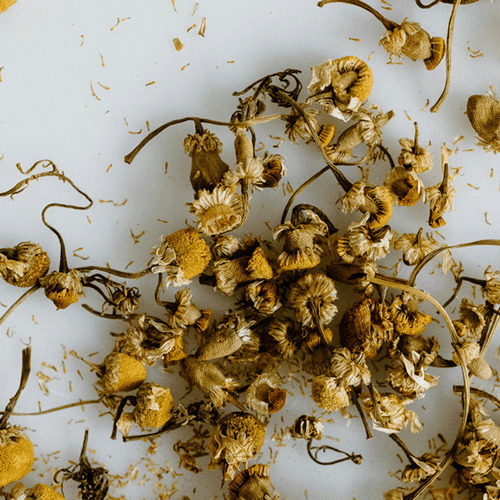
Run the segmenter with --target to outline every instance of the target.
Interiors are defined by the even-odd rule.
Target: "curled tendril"
[[[309,439],[307,443],[307,451],[310,458],[316,463],[320,465],[334,465],[346,461],[350,460],[357,465],[361,464],[363,459],[361,454],[356,455],[353,453],[350,454],[338,449],[327,445],[317,446],[312,446],[312,439]],[[325,462],[318,459],[318,455],[320,452],[324,453],[328,451],[333,451],[347,456],[336,460]]]

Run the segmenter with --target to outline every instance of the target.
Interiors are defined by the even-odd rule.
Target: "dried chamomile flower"
[[[356,181],[348,191],[341,199],[343,213],[356,211],[357,210],[370,215],[366,224],[369,229],[376,229],[385,226],[391,218],[393,211],[392,195],[388,189],[384,186],[372,186],[362,181]]]
[[[311,397],[319,407],[329,412],[339,410],[347,407],[351,404],[348,390],[340,378],[321,375],[313,378],[311,386]]]
[[[277,412],[283,408],[286,398],[286,391],[281,389],[281,379],[277,372],[271,371],[265,371],[259,375],[250,385],[246,391],[246,405],[259,416],[267,419],[272,414]]]
[[[499,449],[497,445],[485,439],[473,439],[466,443],[460,442],[456,448],[454,455],[455,462],[464,468],[468,473],[468,480],[474,482],[483,482],[482,478],[492,470],[499,456]]]
[[[106,357],[101,365],[97,365],[81,358],[73,351],[70,353],[83,361],[98,373],[99,380],[96,385],[101,388],[103,393],[110,395],[119,392],[128,392],[136,389],[145,381],[147,373],[144,364],[135,358],[127,354],[118,352],[114,350]]]
[[[500,105],[493,90],[485,95],[474,95],[470,96],[467,102],[467,115],[472,127],[479,136],[479,143],[487,152],[491,151],[495,154],[500,151]]]
[[[211,250],[215,258],[220,259],[228,259],[232,257],[236,252],[242,248],[242,242],[239,238],[229,235],[220,235],[216,237]]]
[[[407,170],[417,173],[426,172],[432,168],[432,155],[428,150],[430,145],[424,149],[419,144],[415,145],[414,141],[408,138],[403,138],[399,140],[399,142],[402,148],[400,155],[398,157],[398,163]]]
[[[288,305],[296,310],[297,320],[305,326],[311,327],[328,324],[331,321],[338,310],[334,303],[337,298],[337,292],[333,280],[322,274],[308,274],[290,286],[288,297]]]
[[[467,442],[472,439],[480,440],[483,439],[500,447],[500,428],[490,419],[483,419],[483,415],[485,411],[482,404],[481,404],[473,397],[471,397],[470,409],[468,422],[463,437],[464,442]]]
[[[234,188],[221,185],[210,191],[204,189],[198,192],[198,198],[190,205],[190,212],[200,219],[197,224],[197,229],[202,233],[208,235],[213,236],[233,230],[242,222],[243,216],[243,203],[240,195],[234,191]]]
[[[301,139],[307,142],[311,141],[313,137],[310,126],[317,133],[319,130],[319,125],[317,122],[316,118],[319,113],[319,110],[307,109],[307,104],[299,104],[307,118],[309,123],[309,125],[300,113],[295,108],[294,107],[289,115],[282,115],[281,119],[286,122],[285,128],[285,132],[291,142],[296,143]]]
[[[488,301],[493,304],[500,304],[500,272],[492,270],[490,265],[484,272],[484,277],[486,282],[484,286],[484,290]]]
[[[70,305],[77,302],[80,297],[84,295],[82,281],[82,276],[77,270],[73,269],[66,273],[54,271],[48,275],[40,278],[39,282],[44,287],[46,296],[56,305],[57,309],[65,309]]]
[[[392,344],[389,348],[388,353],[390,357],[400,359],[400,355],[402,354],[408,358],[414,350],[416,353],[426,353],[434,356],[434,352],[438,353],[440,348],[439,340],[433,336],[429,337],[425,337],[421,335],[407,336],[409,335],[399,335],[392,342]]]
[[[267,316],[271,315],[283,305],[279,299],[278,288],[276,281],[264,281],[260,280],[249,284],[245,289],[245,296],[247,301],[252,304],[255,310],[260,314]]]
[[[3,13],[13,5],[15,4],[17,0],[0,0],[0,13]]]
[[[423,60],[428,70],[434,69],[443,58],[445,51],[445,43],[443,39],[439,37],[431,37],[417,22],[410,22],[405,19],[399,26],[389,30],[379,42],[390,55],[392,63],[395,57],[401,58],[404,55],[415,61],[419,59]]]
[[[439,457],[431,453],[425,453],[419,457],[412,457],[410,464],[406,466],[402,473],[401,481],[405,483],[422,481],[436,472],[440,466],[440,461]]]
[[[416,234],[410,233],[405,233],[398,238],[394,243],[394,249],[403,251],[403,262],[409,266],[413,266],[419,263],[420,261],[437,247],[437,242],[432,239],[426,239],[422,236],[423,232],[423,228],[420,228]]]
[[[128,317],[138,309],[140,296],[139,291],[136,287],[129,288],[123,285],[114,289],[111,298],[112,304],[106,301],[103,305],[103,314],[110,308],[116,309],[126,318]]]
[[[276,188],[281,180],[286,174],[285,160],[283,156],[276,154],[271,154],[266,151],[262,160],[262,162],[264,169],[262,176],[263,181],[260,187],[265,188]]]
[[[486,324],[485,316],[487,313],[487,308],[483,305],[477,306],[469,299],[464,297],[461,302],[459,310],[460,316],[459,321],[465,326],[467,333],[471,335],[474,339],[478,340]]]
[[[213,191],[222,181],[224,175],[229,170],[229,166],[219,157],[222,150],[222,143],[216,136],[206,129],[204,130],[200,123],[196,123],[196,134],[193,136],[189,135],[184,141],[184,150],[192,159],[192,164],[190,176],[190,182],[197,198],[199,195],[199,191],[204,190]]]
[[[389,314],[386,307],[377,300],[370,298],[365,298],[346,308],[339,325],[340,341],[343,346],[349,348],[353,353],[361,352],[365,354],[366,359],[372,359],[377,355],[381,348],[384,341],[388,341],[392,339],[393,331],[393,325],[389,318]]]
[[[394,331],[400,335],[420,335],[424,330],[426,325],[430,324],[433,318],[428,314],[418,311],[418,303],[416,299],[406,292],[395,297],[389,308],[389,314],[394,326]]]
[[[317,439],[319,440],[323,438],[324,427],[320,420],[313,416],[306,415],[302,415],[297,418],[292,426],[287,429],[290,435],[294,439],[306,439],[304,440]]]
[[[205,336],[202,343],[195,354],[197,360],[208,361],[214,359],[225,357],[235,352],[245,344],[250,344],[254,343],[254,338],[250,326],[244,318],[237,314],[226,316],[217,326],[217,330]]]
[[[308,102],[317,102],[331,115],[342,120],[346,121],[351,117],[353,112],[358,110],[362,102],[366,101],[370,95],[373,83],[373,76],[371,70],[367,64],[353,55],[334,60],[330,59],[319,65],[312,68],[312,79],[307,90],[313,95],[308,98]]]
[[[273,235],[274,239],[284,239],[284,243],[283,252],[279,255],[278,260],[281,269],[285,271],[299,269],[306,269],[314,267],[320,263],[321,257],[323,252],[317,241],[317,236],[326,236],[328,233],[328,227],[326,223],[322,221],[318,215],[309,210],[304,210],[310,220],[306,223],[294,225],[292,222],[288,221],[276,227]]]
[[[213,270],[216,280],[216,285],[219,290],[226,295],[231,296],[236,288],[250,283],[250,282],[263,279],[268,280],[273,277],[273,272],[265,254],[261,247],[256,247],[251,255],[239,257],[232,260],[222,259],[214,263]]]
[[[142,363],[147,366],[152,366],[173,349],[175,342],[175,338],[169,329],[168,333],[157,323],[153,323],[142,317],[139,321],[139,327],[130,327],[116,343],[116,348],[118,351],[133,357]]]
[[[374,158],[377,144],[380,144],[382,140],[382,128],[393,118],[394,114],[392,110],[386,113],[381,113],[381,111],[375,104],[366,109],[362,108],[353,115],[353,119],[358,122],[342,132],[335,144],[325,147],[325,152],[332,162],[340,162],[349,160],[354,155],[353,148],[365,142],[369,149],[365,156],[366,161]],[[372,109],[377,109],[377,114],[375,115]]]
[[[170,420],[174,406],[174,402],[169,389],[153,383],[143,383],[140,387],[137,393],[137,403],[132,413],[134,422],[142,428],[148,427],[157,428],[161,428],[164,424]]]
[[[298,345],[301,340],[294,328],[294,323],[290,320],[281,321],[275,317],[270,324],[267,331],[268,334],[277,344],[278,355],[285,359],[290,359],[294,355],[298,348]]]
[[[345,347],[335,350],[331,359],[331,373],[336,377],[342,380],[345,385],[352,386],[358,386],[362,383],[368,384],[371,380],[371,374],[366,362],[364,353],[354,353]]]
[[[384,500],[404,500],[405,493],[405,489],[400,487],[394,489],[392,489],[386,492],[384,492],[383,496]]]
[[[444,144],[442,150],[442,161],[443,179],[441,183],[429,188],[426,188],[425,193],[425,197],[430,206],[429,225],[434,228],[438,228],[446,224],[443,218],[444,213],[452,210],[454,198],[455,198],[456,192],[451,183],[455,175],[451,175],[449,169],[448,159],[452,151],[448,150]]]
[[[356,258],[360,257],[366,260],[378,260],[386,257],[389,252],[394,236],[394,234],[388,225],[373,230],[363,224],[370,217],[366,215],[361,223],[354,223],[350,225],[344,236],[338,238],[333,247],[336,253],[344,262],[353,263]]]
[[[189,227],[175,232],[166,237],[160,237],[161,245],[153,249],[153,257],[149,264],[154,273],[165,273],[167,276],[165,281],[165,285],[182,286],[189,283],[191,279],[205,271],[209,264],[211,259],[210,248],[198,232],[192,228]]]
[[[209,361],[198,360],[195,356],[190,355],[181,361],[181,374],[192,384],[197,386],[204,394],[210,398],[210,401],[214,408],[220,408],[228,401],[236,405],[241,409],[244,409],[237,401],[233,393],[238,386],[232,379],[225,376],[214,364]]]
[[[253,157],[245,160],[245,163],[238,163],[235,171],[230,169],[225,175],[223,181],[224,185],[233,188],[238,184],[243,183],[247,183],[253,188],[261,189],[260,188],[264,181],[263,177],[264,171],[264,167],[261,159],[257,157]]]
[[[376,408],[373,400],[368,395],[364,395],[363,406],[364,409],[372,420],[374,429],[388,434],[398,432],[405,428],[410,424],[410,429],[412,433],[417,433],[421,431],[423,427],[419,420],[418,415],[414,412],[406,409],[406,406],[413,401],[409,398],[405,398],[393,393],[379,393],[374,389]]]
[[[227,415],[220,420],[214,428],[208,446],[211,460],[208,466],[208,470],[215,470],[218,466],[221,468],[224,480],[229,480],[233,478],[240,465],[247,467],[248,460],[253,459],[263,446],[265,437],[265,425],[261,422],[252,414],[241,412],[236,412]]]
[[[317,348],[323,344],[323,339],[326,340],[327,344],[331,345],[333,338],[333,333],[331,329],[327,328],[323,328],[323,333],[321,333],[317,327],[311,328],[307,327],[301,332],[300,343],[300,347],[303,351],[310,352],[314,352],[316,348]]]
[[[192,294],[189,288],[184,288],[176,293],[175,298],[175,310],[168,311],[169,315],[169,324],[174,328],[181,328],[183,329],[189,326],[194,326],[198,329],[200,326],[200,321],[203,317],[205,311],[200,310],[192,301]]]
[[[423,183],[416,173],[414,171],[410,171],[403,167],[396,167],[389,170],[384,181],[384,186],[388,188],[391,193],[396,204],[402,206],[414,206],[420,199],[424,191]]]
[[[21,287],[31,287],[38,283],[39,279],[48,272],[50,264],[50,260],[46,252],[43,251],[40,245],[29,242],[22,242],[12,248],[6,248],[0,249],[0,274],[5,281],[13,285]]]
[[[425,391],[437,385],[438,378],[431,375],[425,371],[435,359],[437,352],[433,355],[429,355],[424,352],[420,354],[413,350],[408,358],[401,353],[401,364],[389,373],[388,380],[392,388],[405,396],[412,398],[418,398],[422,397]]]
[[[491,368],[480,352],[480,346],[474,341],[465,339],[460,342],[460,345],[456,346],[456,347],[465,363],[473,375],[483,380],[489,380],[492,376],[492,372]],[[453,351],[452,359],[458,366],[460,363],[457,352]]]
[[[21,483],[17,483],[7,496],[7,500],[64,500],[64,497],[54,489],[42,483],[37,484],[31,488],[27,488]]]
[[[274,489],[269,477],[269,465],[257,464],[238,473],[234,479],[229,483],[228,488],[229,500],[279,500],[280,497],[278,492],[272,493]]]
[[[4,487],[13,482],[21,479],[31,471],[34,461],[34,449],[31,441],[19,426],[8,426],[0,430],[0,488]]]

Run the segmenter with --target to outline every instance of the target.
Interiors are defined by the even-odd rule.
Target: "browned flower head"
[[[12,248],[8,248],[0,249],[0,274],[6,282],[21,287],[31,287],[35,285],[41,277],[47,273],[50,265],[50,260],[47,254],[42,249],[40,245],[29,242],[22,242]]]
[[[251,414],[242,412],[236,412],[227,415],[221,419],[213,429],[210,441],[208,446],[211,459],[207,469],[214,470],[219,466],[222,471],[224,480],[232,480],[241,463],[246,468],[248,460],[252,459],[260,450],[264,444],[265,434],[265,425]]]
[[[256,464],[240,472],[228,485],[229,500],[277,500],[280,498],[277,492],[271,496],[273,489],[269,476],[269,465]]]
[[[485,95],[474,95],[470,96],[467,102],[467,115],[471,125],[480,138],[480,144],[487,151],[500,152],[500,105],[495,94],[492,92]]]

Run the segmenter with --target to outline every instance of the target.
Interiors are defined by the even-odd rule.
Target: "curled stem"
[[[307,451],[310,458],[316,463],[320,465],[332,465],[340,463],[346,461],[350,460],[356,464],[361,464],[363,459],[361,455],[350,454],[346,452],[330,446],[326,445],[318,446],[312,446],[312,439],[307,440]],[[319,452],[325,452],[328,450],[347,455],[343,458],[328,462],[323,462],[318,459],[317,456]]]

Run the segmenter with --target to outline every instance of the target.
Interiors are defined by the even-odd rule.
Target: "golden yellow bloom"
[[[414,206],[420,199],[424,191],[423,184],[421,180],[414,171],[410,171],[402,167],[396,167],[389,170],[384,181],[384,186],[388,188],[392,195],[397,205],[406,206]]]
[[[247,467],[247,462],[257,454],[263,446],[265,437],[265,425],[251,414],[242,412],[236,412],[227,415],[221,419],[213,429],[208,447],[211,459],[208,465],[208,470],[214,470],[219,466],[222,471],[224,480],[232,480],[241,463],[245,467]]]
[[[159,428],[171,419],[174,402],[169,389],[153,383],[143,383],[137,393],[137,403],[132,413],[133,414],[134,422],[142,428],[146,427]]]
[[[98,383],[106,394],[113,394],[119,392],[128,392],[138,388],[145,380],[147,374],[145,366],[138,360],[133,357],[123,353],[112,352],[103,360],[103,374]]]
[[[9,426],[0,430],[0,488],[4,487],[13,482],[21,479],[31,471],[34,461],[34,449],[32,443],[19,426]]]
[[[38,280],[48,272],[50,264],[50,260],[46,252],[43,251],[40,245],[29,242],[22,242],[12,248],[8,248],[0,249],[0,274],[5,281],[16,286],[23,287],[31,287],[38,283]]]
[[[428,314],[418,311],[418,303],[409,293],[403,293],[394,299],[389,308],[390,317],[394,325],[394,330],[400,335],[420,335],[424,330],[426,325],[430,324],[433,318]]]
[[[13,5],[15,4],[17,0],[0,0],[0,13],[3,13]]]
[[[313,377],[311,389],[311,397],[319,407],[329,412],[334,411],[348,407],[350,404],[350,399],[349,394],[345,386],[340,379],[333,377],[329,377],[325,375]]]
[[[161,245],[153,249],[154,256],[149,265],[154,273],[164,273],[168,276],[165,281],[166,286],[182,286],[189,283],[191,279],[205,271],[209,264],[211,259],[210,249],[200,234],[194,229],[189,227],[175,232],[166,237],[161,237]]]
[[[56,305],[57,309],[65,309],[70,305],[77,302],[82,295],[84,295],[81,275],[77,270],[73,269],[67,273],[54,271],[45,277],[40,278],[39,282],[44,287],[46,296]]]
[[[330,59],[319,65],[312,68],[312,79],[307,90],[312,94],[307,102],[317,102],[324,108],[326,112],[335,117],[346,121],[370,95],[373,83],[373,76],[371,70],[367,64],[354,56],[347,56],[333,61]]]
[[[12,489],[10,493],[7,497],[10,500],[65,500],[63,496],[58,492],[54,489],[42,483],[37,484],[30,489],[26,488],[22,483],[17,483]]]

